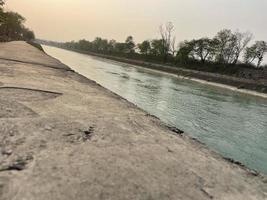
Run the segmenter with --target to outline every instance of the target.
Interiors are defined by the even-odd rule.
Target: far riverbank
[[[63,48],[64,49],[80,53],[98,57],[116,61],[134,65],[142,67],[149,69],[167,73],[183,78],[190,79],[190,80],[199,82],[204,84],[213,85],[218,87],[222,87],[228,89],[256,96],[267,98],[267,82],[255,80],[244,78],[240,78],[232,76],[200,71],[182,68],[181,67],[171,66],[160,64],[148,62],[120,57],[102,54],[71,49]]]

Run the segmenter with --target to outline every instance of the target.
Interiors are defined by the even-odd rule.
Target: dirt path
[[[85,200],[91,199],[130,200],[142,199],[146,200],[189,199],[201,200],[208,199],[247,200],[251,199],[267,200],[267,178],[252,172],[240,166],[230,162],[183,134],[178,134],[170,130],[157,119],[149,115],[130,103],[93,82],[75,73],[61,63],[24,42],[0,43],[0,90],[0,200],[70,200],[74,199]]]

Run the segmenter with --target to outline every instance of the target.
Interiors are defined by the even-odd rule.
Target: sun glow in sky
[[[224,28],[229,28],[233,30],[248,31],[252,32],[257,40],[267,40],[267,27],[266,23],[267,19],[267,0],[7,0],[6,9],[17,11],[27,19],[26,25],[35,31],[37,38],[59,41],[66,41],[84,39],[92,40],[97,36],[123,41],[128,35],[132,35],[137,42],[146,39],[150,39],[159,37],[158,30],[159,25],[169,21],[173,22],[176,28],[175,33],[178,41],[206,36],[212,37],[220,30]]]

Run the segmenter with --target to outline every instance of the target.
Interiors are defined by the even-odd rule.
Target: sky
[[[67,41],[83,39],[92,40],[97,36],[110,39],[114,39],[118,41],[124,41],[128,35],[132,35],[137,43],[146,39],[159,38],[159,26],[169,21],[174,23],[177,41],[181,41],[188,39],[199,38],[205,36],[213,37],[220,29],[228,28],[233,30],[248,31],[253,32],[255,40],[263,40],[267,41],[267,0],[6,0],[6,8],[17,12],[24,16],[27,20],[26,25],[34,31],[37,38],[63,42]]]

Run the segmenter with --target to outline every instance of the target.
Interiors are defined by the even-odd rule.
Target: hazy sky
[[[267,0],[7,0],[7,8],[18,12],[27,18],[27,26],[34,30],[38,38],[59,41],[65,41],[83,39],[93,40],[97,36],[103,37],[120,41],[124,40],[129,35],[133,35],[136,41],[158,37],[158,28],[160,24],[170,21],[174,23],[176,30],[176,36],[178,41],[206,36],[214,36],[218,30],[225,28],[229,28],[233,30],[250,31],[254,34],[255,39],[260,40],[267,40]]]

